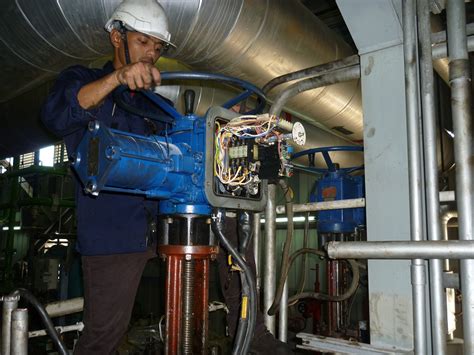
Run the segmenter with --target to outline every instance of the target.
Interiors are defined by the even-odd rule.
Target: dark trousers
[[[85,326],[84,331],[76,346],[74,355],[103,355],[113,353],[119,345],[128,328],[136,294],[143,271],[147,261],[156,255],[152,249],[142,253],[120,254],[101,256],[82,256],[85,304],[83,317]],[[227,317],[230,336],[234,337],[237,328],[240,311],[241,295],[241,287],[239,272],[231,271],[227,261],[227,252],[221,248],[220,252],[217,257],[221,287],[224,298],[229,310]],[[238,246],[237,223],[235,218],[226,218],[226,236],[234,246]],[[262,311],[258,311],[255,335],[257,338],[265,332]],[[254,275],[256,271],[252,245],[248,246],[245,257]]]
[[[136,294],[146,262],[157,254],[151,249],[146,252],[100,256],[82,256],[82,262],[84,285],[84,330],[75,348],[74,355],[104,355],[114,353],[126,332],[129,324]]]

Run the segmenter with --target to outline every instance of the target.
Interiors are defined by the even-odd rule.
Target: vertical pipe
[[[17,296],[6,296],[3,298],[2,317],[2,348],[1,354],[6,355],[10,355],[11,339],[11,319],[13,310],[17,309],[18,305],[19,297]]]
[[[253,241],[254,255],[256,270],[256,280],[257,294],[260,294],[261,279],[260,256],[260,249],[261,227],[261,223],[260,221],[261,217],[261,213],[255,213],[253,221]]]
[[[8,222],[8,230],[6,239],[4,268],[3,273],[5,282],[5,287],[8,289],[13,287],[12,279],[13,265],[14,247],[15,233],[14,229],[16,222],[16,205],[18,197],[19,189],[19,181],[20,177],[13,175],[10,179],[11,188],[10,189],[10,202]],[[13,162],[13,171],[18,171],[20,166],[20,156],[15,156]]]
[[[409,181],[410,203],[410,220],[411,240],[416,241],[423,240],[423,208],[420,188],[423,184],[422,175],[422,164],[420,140],[420,133],[418,87],[416,28],[416,1],[405,0],[403,4],[403,25],[404,47],[405,76],[408,143]],[[414,350],[415,355],[427,354],[427,336],[425,327],[426,313],[425,303],[426,297],[426,273],[424,259],[413,259],[411,265],[411,275],[413,306]]]
[[[457,218],[459,214],[455,211],[446,211],[443,215],[441,221],[442,219],[442,230],[443,240],[447,241],[449,240],[448,229],[448,222],[453,218]],[[444,271],[450,271],[450,264],[449,259],[445,259],[444,262]]]
[[[455,324],[456,320],[455,315],[455,304],[454,302],[455,292],[453,288],[446,288],[447,317],[448,328],[447,331],[447,340],[451,342],[454,338],[454,332],[449,332],[450,328],[450,322]],[[441,219],[442,221],[442,230],[443,240],[447,241],[449,240],[448,227],[448,222],[453,218],[459,217],[456,211],[445,211]],[[444,274],[449,273],[450,271],[450,259],[444,259],[443,270]]]
[[[285,282],[280,302],[279,319],[279,332],[278,339],[283,342],[287,342],[288,319],[288,278]]]
[[[427,226],[429,240],[441,241],[440,215],[439,208],[439,191],[437,157],[436,116],[434,90],[434,80],[431,45],[431,30],[429,0],[417,0],[418,18],[418,28],[420,51],[420,67],[422,108],[423,118],[425,170],[426,190]],[[447,325],[446,308],[446,301],[442,278],[442,259],[434,259],[429,261],[430,269],[430,291],[432,311],[432,325],[433,353],[443,355],[447,353],[446,334]]]
[[[24,308],[18,308],[12,312],[11,329],[11,355],[28,355],[28,310]]]
[[[473,215],[474,191],[474,185],[472,174],[474,163],[472,141],[471,92],[471,80],[466,38],[466,17],[464,0],[449,0],[447,4],[447,18],[448,50],[450,61],[449,67],[450,71],[451,101],[454,132],[454,146],[456,169],[456,188],[459,234],[461,240],[474,240],[473,230],[474,226]],[[464,352],[468,354],[474,353],[474,260],[461,260],[460,266],[461,278],[463,320],[464,336]]]
[[[276,256],[275,252],[276,248],[276,184],[268,184],[268,200],[265,211],[265,241],[264,280],[264,323],[268,330],[273,334],[275,334],[275,316],[271,316],[267,314],[268,310],[271,306],[275,297],[276,285]]]

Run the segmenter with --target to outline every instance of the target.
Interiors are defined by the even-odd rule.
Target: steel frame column
[[[410,200],[409,187],[408,139],[406,115],[404,68],[403,35],[401,24],[402,8],[402,0],[362,0],[336,0],[360,54],[364,128],[364,147],[367,225],[367,240],[372,241],[393,240],[406,241],[410,240]],[[410,261],[384,261],[370,260],[368,263],[369,287],[370,335],[372,345],[396,350],[412,350],[414,342],[413,336],[412,289],[410,282]]]

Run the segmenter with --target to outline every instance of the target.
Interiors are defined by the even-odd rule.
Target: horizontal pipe
[[[60,334],[67,332],[75,331],[79,331],[79,332],[83,331],[84,327],[84,326],[83,322],[78,322],[77,324],[62,326],[55,327],[56,331]],[[31,331],[28,333],[28,337],[31,338],[44,336],[48,335],[46,329]]]
[[[448,50],[446,41],[441,43],[437,44],[432,47],[432,54],[433,60],[445,58],[449,57],[448,56]],[[467,37],[467,48],[469,52],[470,52],[474,51],[474,36],[472,35]]]
[[[342,209],[353,208],[358,208],[365,207],[365,198],[360,198],[356,199],[351,199],[332,201],[327,201],[311,203],[299,204],[293,204],[293,213],[312,212],[326,210]],[[440,202],[451,202],[455,201],[455,191],[441,191],[439,194],[439,198]],[[277,214],[285,214],[286,212],[285,205],[278,205],[276,209]]]
[[[442,42],[446,42],[447,38],[447,36],[446,31],[440,31],[431,34],[431,40],[433,46]],[[474,34],[474,23],[470,23],[466,25],[466,33],[468,36]]]
[[[474,259],[474,241],[446,241],[440,240],[438,241],[404,241],[360,242],[329,242],[326,247],[329,258],[334,259],[447,259]]]
[[[69,299],[67,300],[50,303],[45,306],[46,311],[51,318],[57,317],[70,314],[76,313],[82,311],[84,307],[84,300],[81,296],[76,298]]]
[[[365,207],[365,198],[359,198],[357,199],[352,199],[332,201],[328,201],[312,203],[298,204],[293,204],[293,213],[310,212],[328,210],[341,209],[354,208]],[[286,214],[286,209],[285,205],[280,205],[276,207],[277,214]]]

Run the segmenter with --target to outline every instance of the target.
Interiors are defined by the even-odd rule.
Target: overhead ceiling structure
[[[353,49],[323,23],[306,7],[298,0],[249,1],[223,0],[219,1],[203,0],[180,1],[162,0],[162,4],[169,15],[173,40],[179,46],[171,56],[197,70],[217,72],[238,77],[260,86],[279,75],[342,58],[354,53]],[[111,0],[74,2],[65,0],[39,2],[32,0],[5,0],[0,5],[0,63],[2,69],[2,84],[0,88],[0,107],[2,126],[0,137],[0,157],[18,152],[17,147],[29,148],[51,140],[38,120],[38,106],[48,89],[40,86],[55,77],[59,71],[72,64],[88,65],[94,60],[102,58],[110,52],[108,40],[102,26],[120,0]],[[319,122],[329,128],[344,132],[350,142],[362,139],[362,113],[359,83],[355,81],[314,90],[299,95],[288,103],[288,107],[306,119]],[[26,107],[21,103],[31,101]]]

